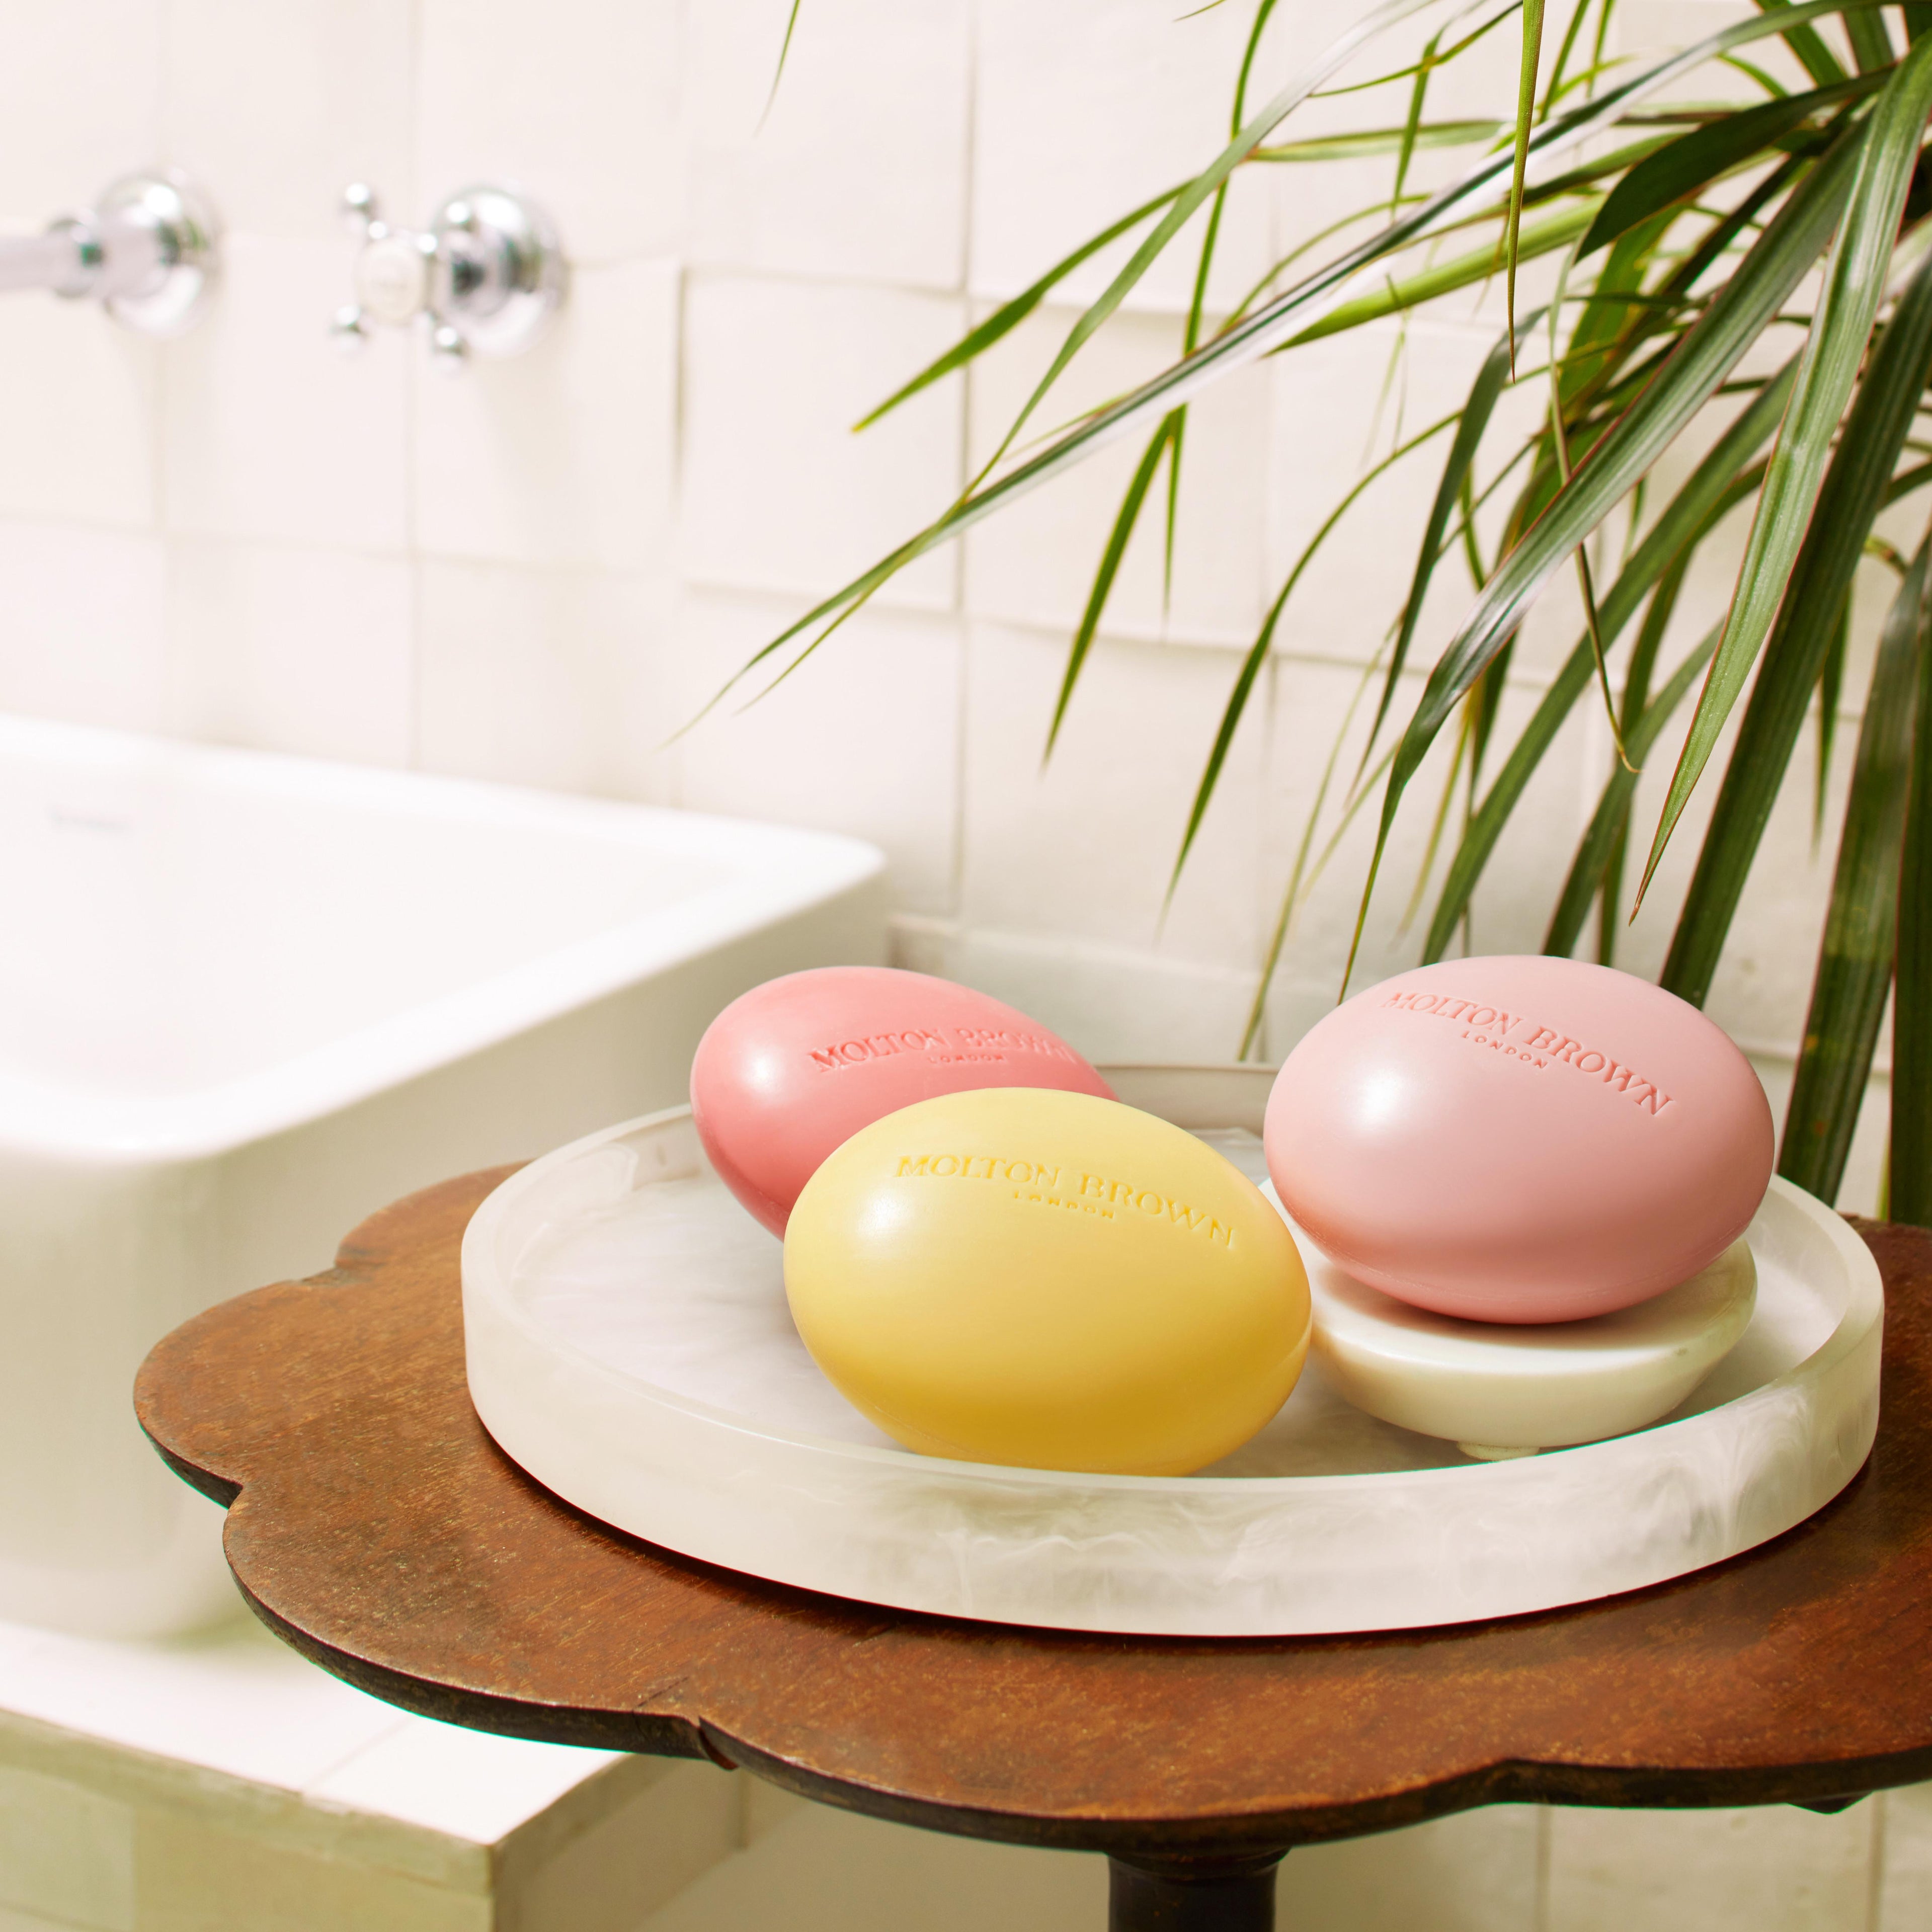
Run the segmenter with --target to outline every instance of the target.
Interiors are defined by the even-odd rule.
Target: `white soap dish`
[[[1450,1443],[1380,1420],[1348,1402],[1316,1359],[1274,1421],[1236,1454],[1196,1477],[1165,1478],[1069,1474],[922,1457],[894,1445],[842,1400],[804,1352],[783,1298],[780,1245],[742,1210],[707,1166],[686,1109],[610,1128],[533,1162],[493,1193],[470,1222],[462,1252],[468,1380],[479,1416],[504,1450],[556,1495],[618,1528],[688,1556],[783,1583],[920,1612],[1064,1628],[1187,1636],[1268,1636],[1410,1628],[1538,1611],[1653,1584],[1745,1550],[1792,1527],[1835,1496],[1862,1465],[1875,1433],[1883,1300],[1876,1263],[1838,1216],[1778,1180],[1748,1234],[1757,1297],[1744,1336],[1666,1420],[1635,1433],[1514,1460],[1472,1462]],[[1104,1069],[1121,1098],[1202,1134],[1258,1181],[1266,1177],[1258,1136],[1271,1076],[1262,1069]]]
[[[1500,1460],[1609,1438],[1648,1426],[1675,1410],[1745,1336],[1756,1304],[1756,1268],[1748,1241],[1739,1239],[1708,1267],[1676,1287],[1634,1306],[1588,1319],[1558,1324],[1516,1325],[1474,1322],[1412,1306],[1357,1281],[1325,1258],[1296,1229],[1315,1304],[1313,1348],[1333,1384],[1357,1408],[1396,1426],[1451,1442],[1472,1460]]]

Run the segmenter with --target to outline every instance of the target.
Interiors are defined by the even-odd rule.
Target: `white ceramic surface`
[[[1648,1426],[1676,1408],[1745,1334],[1756,1306],[1756,1267],[1748,1242],[1740,1238],[1707,1268],[1660,1296],[1600,1317],[1546,1324],[1496,1324],[1460,1319],[1407,1304],[1357,1281],[1333,1264],[1296,1228],[1315,1307],[1314,1348],[1330,1380],[1352,1402],[1388,1423],[1456,1443],[1467,1454],[1485,1460],[1600,1440]],[[1280,1207],[1271,1186],[1262,1191]]]
[[[780,1248],[711,1175],[683,1108],[593,1134],[534,1163],[494,1194],[470,1224],[463,1258],[469,1384],[480,1416],[503,1448],[550,1488],[604,1521],[700,1559],[838,1594],[938,1613],[1065,1628],[1202,1635],[1279,1634],[1430,1625],[1531,1611],[1634,1588],[1720,1560],[1787,1529],[1838,1493],[1862,1463],[1874,1435],[1883,1302],[1876,1264],[1839,1218],[1780,1183],[1748,1234],[1760,1285],[1751,1329],[1672,1420],[1643,1432],[1520,1460],[1473,1465],[1448,1444],[1390,1426],[1346,1403],[1313,1364],[1276,1419],[1241,1450],[1196,1477],[1169,1479],[1068,1474],[923,1458],[898,1449],[843,1402],[798,1342],[783,1299]],[[1121,1097],[1202,1133],[1256,1178],[1263,1173],[1258,1132],[1270,1076],[1264,1069],[1102,1069]]]
[[[226,1294],[327,1267],[345,1230],[400,1193],[469,1168],[526,1156],[614,1117],[680,1098],[696,1040],[722,1004],[770,974],[820,962],[878,960],[884,941],[879,854],[846,839],[640,808],[0,719],[0,882],[13,939],[0,952],[0,1616],[97,1634],[158,1634],[232,1606],[214,1509],[166,1472],[133,1423],[129,1390],[142,1353],[169,1328]]]

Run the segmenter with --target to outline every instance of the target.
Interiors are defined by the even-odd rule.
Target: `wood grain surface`
[[[331,1274],[240,1296],[176,1330],[148,1358],[136,1389],[142,1423],[176,1470],[230,1508],[226,1549],[242,1588],[272,1628],[325,1668],[404,1708],[477,1728],[557,1742],[715,1758],[824,1801],[919,1825],[1017,1842],[1174,1857],[1232,1855],[1378,1830],[1491,1801],[1684,1807],[1822,1800],[1932,1774],[1932,1233],[1860,1225],[1885,1271],[1889,1305],[1880,1430],[1871,1462],[1833,1505],[1769,1545],[1692,1577],[1577,1609],[1433,1630],[1274,1640],[1158,1640],[976,1624],[849,1603],[712,1569],[613,1532],[562,1504],[505,1459],[476,1421],[464,1382],[458,1258],[462,1228],[502,1172],[456,1180],[397,1204],[355,1231]]]

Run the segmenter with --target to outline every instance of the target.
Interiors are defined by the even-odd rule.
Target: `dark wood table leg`
[[[1109,1932],[1274,1932],[1276,1873],[1282,1851],[1240,1857],[1110,1858]]]

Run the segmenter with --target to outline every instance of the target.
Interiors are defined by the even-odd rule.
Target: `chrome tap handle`
[[[437,367],[460,370],[472,352],[496,357],[520,352],[537,338],[562,298],[566,271],[554,229],[542,211],[509,190],[475,187],[445,201],[422,231],[394,228],[381,218],[378,198],[368,184],[356,183],[345,189],[341,205],[345,221],[359,242],[353,269],[354,303],[336,312],[329,328],[338,344],[352,351],[365,344],[374,327],[404,327],[422,320]]]

